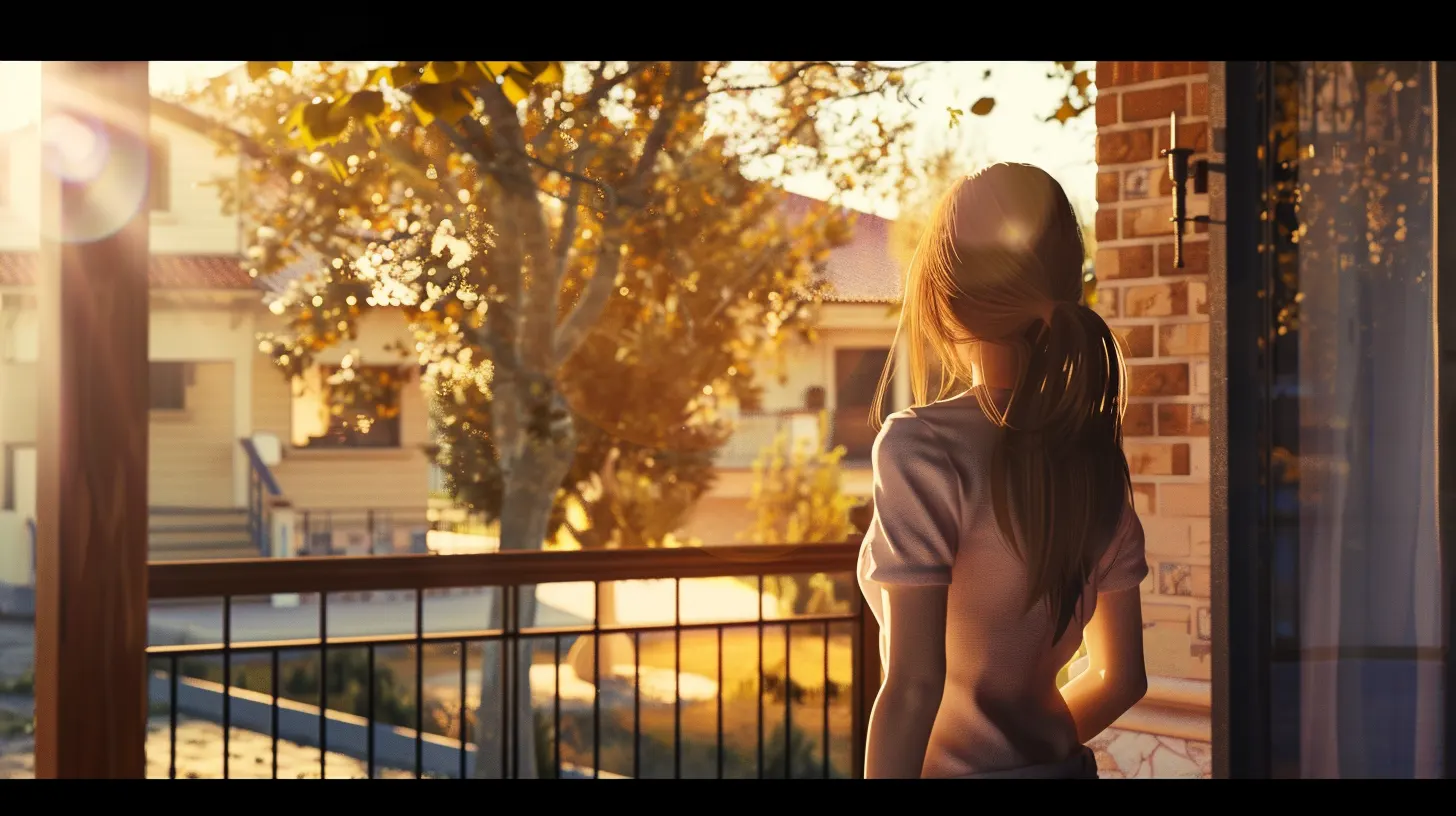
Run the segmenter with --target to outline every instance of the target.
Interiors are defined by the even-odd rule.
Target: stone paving
[[[1114,729],[1109,729],[1088,743],[1096,755],[1100,778],[1212,778],[1212,752],[1210,743]]]
[[[177,778],[222,778],[222,730],[217,724],[195,720],[180,720],[177,732]],[[229,746],[231,778],[271,778],[272,740],[266,735],[233,728]],[[278,777],[292,779],[319,778],[320,753],[318,749],[280,740]],[[34,778],[33,741],[29,738],[0,740],[0,778]],[[147,778],[169,778],[170,741],[169,726],[166,718],[154,718],[150,724],[147,745]],[[365,762],[330,751],[326,763],[327,778],[366,778]],[[413,778],[413,771],[375,768],[375,778]]]

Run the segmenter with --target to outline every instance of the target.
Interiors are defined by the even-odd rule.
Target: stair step
[[[149,535],[168,534],[206,534],[225,533],[229,534],[246,533],[250,527],[245,520],[239,523],[213,524],[174,525],[159,526],[153,525],[148,528]]]
[[[149,560],[159,562],[221,560],[256,558],[260,557],[259,551],[247,542],[238,545],[217,547],[212,546],[166,549],[151,548],[149,552]]]
[[[149,513],[153,516],[184,516],[207,515],[230,516],[246,516],[249,512],[247,508],[230,507],[182,506],[149,506]]]

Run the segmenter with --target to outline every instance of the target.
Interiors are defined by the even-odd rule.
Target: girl
[[[860,552],[859,584],[881,627],[885,676],[870,718],[866,777],[954,777],[1097,778],[1095,761],[1085,744],[1141,699],[1146,687],[1138,585],[1147,573],[1142,527],[1132,507],[1129,469],[1120,444],[1126,375],[1118,343],[1103,320],[1082,302],[1084,252],[1078,220],[1061,186],[1045,172],[1028,164],[997,164],[958,182],[942,200],[908,271],[897,343],[906,341],[915,408],[892,414],[881,427],[873,451],[875,516]],[[1060,690],[1055,679],[1085,639],[1090,655],[1088,668]],[[876,398],[881,403],[894,371],[893,354]],[[969,383],[970,389],[951,397],[957,383]],[[930,364],[939,369],[932,395]]]

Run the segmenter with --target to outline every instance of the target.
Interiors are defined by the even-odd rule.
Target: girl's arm
[[[1089,664],[1087,669],[1062,687],[1061,692],[1076,725],[1079,741],[1085,744],[1112,724],[1143,697],[1147,684],[1143,653],[1141,599],[1138,585],[1099,594],[1096,610],[1084,630],[1084,639],[1088,650]]]
[[[945,635],[948,587],[941,585],[922,586],[898,585],[883,588],[883,603],[888,652],[885,680],[876,699],[869,721],[865,774],[866,778],[920,778],[929,738],[940,705],[945,679]]]

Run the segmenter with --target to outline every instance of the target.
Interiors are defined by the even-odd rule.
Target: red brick
[[[1188,123],[1180,121],[1178,125],[1178,146],[1190,148],[1196,152],[1200,153],[1208,151],[1208,128],[1205,122]],[[1170,140],[1170,129],[1167,123],[1157,128],[1154,145],[1159,151],[1169,146]],[[1167,119],[1166,111],[1162,118]]]
[[[1133,82],[1137,83],[1148,82],[1155,78],[1154,73],[1155,63],[1139,61],[1132,63],[1132,74]]]
[[[1200,234],[1208,232],[1208,224],[1204,222],[1196,222],[1192,225],[1194,234]]]
[[[1096,85],[1099,90],[1112,87],[1117,84],[1117,72],[1116,67],[1117,63],[1113,61],[1097,61],[1095,64],[1095,79]]]
[[[1190,75],[1207,75],[1209,70],[1209,65],[1207,61],[1195,61],[1189,63],[1189,71]]]
[[[1108,133],[1098,133],[1096,140],[1096,158],[1099,165],[1106,165],[1150,160],[1155,158],[1153,141],[1154,133],[1153,128],[1139,128],[1131,130]]]
[[[1188,89],[1186,85],[1181,83],[1175,85],[1142,90],[1129,90],[1123,93],[1122,104],[1122,121],[1127,122],[1137,122],[1155,120],[1167,120],[1170,114],[1187,115]]]
[[[1158,245],[1158,263],[1157,267],[1159,275],[1206,275],[1208,271],[1208,259],[1209,245],[1207,241],[1190,242],[1185,240],[1183,247],[1183,257],[1184,267],[1181,269],[1174,267],[1173,246],[1172,241]],[[1168,209],[1171,215],[1171,204]]]
[[[1189,70],[1189,63],[1185,61],[1181,62],[1160,62],[1155,63],[1154,70],[1154,75],[1156,79],[1162,79],[1183,76],[1187,74]]]
[[[1171,282],[1129,287],[1125,291],[1124,315],[1128,317],[1157,317],[1178,316],[1187,314],[1188,304],[1188,285],[1183,282]]]
[[[1201,405],[1192,405],[1184,403],[1162,403],[1157,405],[1157,436],[1209,436],[1208,418],[1209,414],[1209,406],[1205,404]]]
[[[1125,208],[1122,223],[1123,227],[1122,236],[1127,238],[1169,235],[1173,234],[1173,226],[1170,220],[1172,213],[1171,202],[1162,202],[1145,206]]]
[[[1129,396],[1180,396],[1189,394],[1189,369],[1187,363],[1161,363],[1157,364],[1129,364]]]
[[[1100,93],[1095,103],[1096,125],[1103,126],[1117,124],[1119,119],[1118,114],[1118,96],[1115,92]]]
[[[1097,176],[1096,189],[1096,199],[1098,203],[1106,203],[1115,202],[1119,199],[1120,183],[1118,170],[1099,172]]]
[[[1132,491],[1135,511],[1141,516],[1150,516],[1156,512],[1156,484],[1136,482],[1132,486]]]
[[[1111,320],[1117,318],[1119,314],[1119,292],[1117,288],[1102,287],[1095,290],[1095,301],[1091,305],[1094,311],[1105,320]]]
[[[1095,239],[1099,241],[1108,241],[1115,240],[1119,237],[1118,228],[1118,214],[1116,209],[1099,208],[1096,215],[1095,226]]]
[[[1207,283],[1196,280],[1188,282],[1188,303],[1190,307],[1189,314],[1208,315]]]
[[[1190,87],[1190,113],[1195,116],[1208,114],[1208,85],[1206,81],[1194,82]]]
[[[1095,272],[1099,279],[1108,280],[1151,277],[1153,273],[1153,248],[1149,246],[1138,246],[1111,248],[1098,248],[1095,260]]]
[[[1207,322],[1183,323],[1159,326],[1158,352],[1160,356],[1184,356],[1205,355],[1209,354],[1209,334],[1210,326]]]
[[[1130,442],[1123,446],[1133,475],[1153,475],[1157,476],[1180,475],[1189,475],[1189,445],[1185,443]]]
[[[1114,327],[1114,333],[1122,343],[1124,356],[1131,358],[1146,358],[1154,356],[1154,338],[1152,326],[1132,326]]]
[[[1209,484],[1183,483],[1177,484],[1165,483],[1161,486],[1159,515],[1165,517],[1210,517],[1210,505]]]
[[[1123,420],[1123,432],[1125,437],[1154,436],[1154,403],[1128,403]]]
[[[1157,190],[1159,196],[1172,196],[1172,181],[1165,164],[1156,171],[1157,181]],[[1169,208],[1169,214],[1171,217],[1171,201],[1168,206]],[[1166,147],[1165,143],[1162,147]]]

